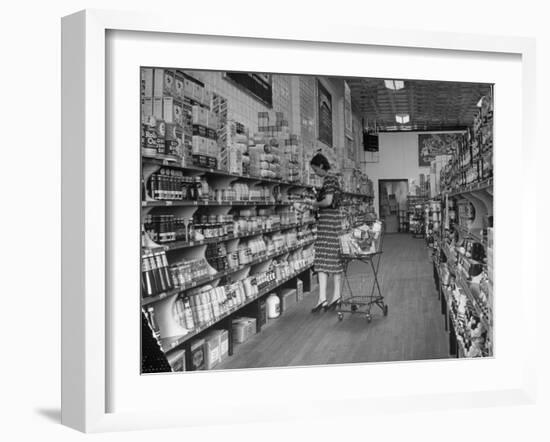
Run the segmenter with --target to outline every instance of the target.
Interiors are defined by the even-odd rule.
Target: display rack
[[[488,227],[492,227],[492,197],[493,193],[492,179],[442,193],[442,216],[446,219],[435,238],[435,245],[436,254],[443,255],[444,263],[458,290],[468,298],[468,312],[479,320],[485,331],[485,343],[483,347],[482,356],[491,356],[493,352],[492,344],[493,338],[492,299],[483,300],[480,294],[480,285],[470,281],[463,265],[473,263],[482,266],[484,274],[488,274],[492,278],[488,271],[487,262],[478,262],[467,256],[461,251],[468,242],[481,243],[487,250],[487,241],[484,233]],[[470,357],[464,346],[463,335],[469,333],[463,324],[459,326],[458,318],[452,316],[449,289],[441,284],[441,275],[440,268],[443,264],[441,260],[435,259],[434,264],[438,280],[435,286],[439,286],[442,311],[446,316],[446,328],[448,323],[451,353],[459,357]],[[451,208],[458,207],[462,204],[472,204],[471,219],[460,217],[460,212],[455,215],[454,219],[449,216]],[[448,225],[450,229],[444,229],[444,224]]]
[[[413,238],[424,238],[425,232],[425,220],[424,205],[426,202],[426,198],[423,196],[407,195],[407,214],[409,219],[408,224],[409,232],[412,233]]]
[[[142,166],[143,199],[142,204],[142,223],[150,213],[176,213],[186,218],[190,218],[199,210],[218,215],[227,215],[232,208],[239,209],[261,207],[272,209],[277,213],[277,209],[286,208],[292,209],[292,196],[295,192],[312,191],[314,186],[306,184],[275,179],[267,179],[246,175],[237,175],[221,170],[191,166],[183,166],[171,159],[144,156]],[[248,182],[252,190],[257,186],[269,186],[271,199],[239,200],[215,200],[206,198],[191,200],[156,200],[146,191],[150,178],[163,167],[181,171],[186,176],[200,177],[207,180],[215,188],[237,182]],[[247,307],[256,302],[278,287],[300,276],[306,286],[310,286],[310,264],[297,270],[287,277],[274,281],[260,291],[257,296],[250,298],[207,323],[199,324],[190,332],[179,336],[161,337],[149,327],[150,331],[157,340],[160,349],[168,358],[180,350],[185,350],[186,357],[190,356],[189,346],[194,338],[198,338],[216,327],[226,329],[229,334],[229,354],[233,353],[231,318]],[[253,229],[211,238],[197,239],[190,239],[160,243],[153,241],[146,232],[142,233],[142,249],[144,253],[162,251],[166,253],[185,253],[181,256],[204,257],[207,245],[226,243],[236,247],[240,240],[293,230],[313,232],[315,221],[311,217],[300,222],[282,223],[269,228]],[[272,253],[263,253],[246,263],[219,271],[210,271],[208,275],[151,296],[143,296],[141,302],[144,314],[158,303],[166,302],[169,298],[180,296],[188,291],[228,278],[239,280],[253,271],[264,269],[275,259],[312,246],[315,239],[299,241],[294,245],[277,249]],[[149,364],[147,372],[164,371],[158,367],[154,367]],[[162,368],[167,366],[161,361]]]
[[[472,357],[463,340],[475,335],[476,345],[474,356],[492,356],[493,352],[492,243],[493,211],[493,104],[492,95],[482,97],[478,104],[479,109],[474,116],[473,126],[469,128],[457,149],[441,171],[440,186],[441,193],[437,197],[441,204],[441,218],[440,227],[434,235],[434,274],[442,305],[442,312],[446,315],[445,324],[449,323],[451,353],[460,356]],[[450,284],[466,301],[466,312],[469,317],[474,319],[475,333],[468,329],[469,325],[452,315]],[[441,283],[444,267],[450,280],[447,286]],[[477,250],[475,260],[473,254],[474,244]],[[477,273],[475,277],[469,272],[473,271]],[[477,329],[478,321],[482,328]],[[479,336],[479,330],[484,332]]]
[[[264,263],[285,254],[290,253],[299,249],[312,245],[315,241],[311,240],[297,245],[293,247],[286,247],[271,254],[262,256],[255,259],[246,264],[207,276],[198,280],[194,280],[182,286],[176,287],[170,290],[154,296],[146,297],[142,299],[142,306],[149,305],[162,300],[168,297],[176,295],[190,289],[199,287],[222,278],[236,273],[249,268],[255,265]]]
[[[145,247],[153,251],[159,250],[170,251],[178,250],[223,242],[228,242],[234,240],[247,238],[262,235],[300,228],[306,227],[315,224],[315,220],[307,221],[307,222],[283,225],[269,229],[261,229],[253,231],[248,231],[241,234],[224,236],[192,241],[174,241],[169,243],[161,244],[155,243],[151,240]]]
[[[160,347],[165,353],[169,353],[178,349],[192,338],[195,338],[202,333],[217,324],[221,323],[232,315],[248,306],[263,297],[277,288],[306,272],[312,267],[310,265],[298,270],[286,278],[276,282],[265,288],[254,298],[250,299],[211,322],[201,327],[199,327],[187,334],[179,336],[161,339],[159,341]],[[232,355],[232,348],[229,354]]]
[[[307,189],[314,189],[313,185],[308,184],[295,181],[287,181],[280,179],[261,178],[253,175],[238,174],[230,173],[226,171],[218,169],[206,168],[188,165],[182,165],[180,160],[176,158],[160,158],[157,156],[153,156],[147,155],[142,152],[142,161],[154,168],[159,168],[164,166],[177,168],[190,175],[203,175],[215,177],[233,178],[238,180],[242,180],[255,182],[260,181],[266,184],[277,184],[286,186],[306,188]]]

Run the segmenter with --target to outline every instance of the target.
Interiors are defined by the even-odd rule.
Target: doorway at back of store
[[[401,217],[406,214],[407,206],[408,183],[408,179],[381,179],[378,186],[379,194],[379,212],[381,220],[384,222],[386,233],[396,233],[400,231]]]

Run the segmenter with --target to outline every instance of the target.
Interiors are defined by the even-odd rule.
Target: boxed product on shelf
[[[141,113],[142,119],[145,117],[150,117],[154,115],[153,112],[153,98],[151,97],[145,97],[141,99]]]
[[[184,78],[184,94],[187,98],[192,99],[194,94],[194,82],[190,77],[186,76]]]
[[[201,126],[205,128],[209,128],[209,118],[208,118],[210,111],[204,107],[199,105],[192,105],[192,124],[195,125]]]
[[[181,156],[183,155],[183,129],[179,124],[175,123],[166,123],[165,128],[165,150],[167,154]]]
[[[246,342],[248,339],[256,333],[256,319],[248,317],[239,317],[232,320],[232,326],[233,342],[238,344]]]
[[[163,105],[164,107],[163,101],[163,97],[154,97],[153,100],[153,116],[158,120],[163,120],[163,114],[164,110]]]
[[[174,72],[168,69],[156,68],[154,70],[154,88],[153,92],[155,97],[159,97],[170,96],[173,94],[174,80]]]
[[[140,72],[141,76],[141,96],[149,98],[153,96],[153,68],[141,68]]]
[[[166,355],[169,364],[173,372],[182,372],[186,371],[186,352],[183,348],[182,350],[173,351]]]
[[[176,69],[174,76],[174,86],[173,90],[174,92],[174,96],[180,100],[183,100],[185,96],[184,83],[184,75],[181,71],[177,70]]]
[[[296,281],[296,298],[297,302],[298,302],[302,301],[304,296],[303,287],[303,281],[299,278],[297,278]]]
[[[206,348],[204,339],[198,339],[190,342],[189,353],[189,370],[191,371],[206,370]]]
[[[221,151],[221,168],[232,174],[242,175],[243,171],[242,162],[242,154],[240,150],[230,145]]]
[[[212,330],[206,334],[204,338],[205,342],[205,367],[208,371],[213,368],[221,361],[220,354],[220,343],[220,334],[221,334],[219,330]]]
[[[218,159],[219,157],[219,149],[216,140],[214,140],[210,138],[206,138],[206,155],[210,157]]]
[[[208,153],[207,141],[206,138],[200,136],[194,135],[193,134],[192,141],[192,151],[193,155],[205,155],[205,157]]]
[[[158,138],[157,123],[155,118],[151,116],[142,118],[141,133],[141,146],[143,149],[144,153],[150,156],[155,156],[159,153],[158,148]]]
[[[163,118],[166,123],[174,123],[179,125],[183,125],[183,110],[182,103],[176,99],[172,97],[163,97]]]
[[[219,358],[220,356],[220,362],[224,361],[227,357],[229,354],[229,334],[227,330],[223,329],[219,331],[220,347]]]
[[[281,312],[283,313],[287,310],[293,305],[297,303],[296,289],[290,289],[286,288],[288,289],[282,289],[279,294],[279,295],[281,302]]]
[[[193,94],[192,96],[194,100],[200,103],[203,103],[204,93],[204,86],[203,86],[197,82],[193,82]]]

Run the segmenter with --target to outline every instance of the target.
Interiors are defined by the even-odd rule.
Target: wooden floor
[[[409,234],[387,234],[384,240],[384,251],[380,265],[379,280],[389,311],[386,318],[378,307],[372,307],[373,319],[368,324],[363,314],[346,315],[342,322],[338,320],[335,312],[313,314],[309,311],[317,303],[317,291],[313,292],[300,303],[293,306],[279,318],[273,320],[258,334],[245,343],[235,347],[235,353],[216,369],[224,369],[316,365],[321,364],[435,359],[449,357],[448,340],[433,279],[433,273],[428,251],[423,240],[414,238]],[[362,287],[372,281],[372,271],[365,272],[365,264],[354,261],[350,267],[350,281],[353,287]],[[333,282],[329,282],[329,299]]]

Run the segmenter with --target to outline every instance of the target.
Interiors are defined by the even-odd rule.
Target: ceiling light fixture
[[[395,118],[397,123],[401,124],[405,124],[409,122],[410,121],[410,117],[409,114],[396,114]]]
[[[404,81],[400,80],[384,80],[385,87],[391,90],[392,90],[396,91],[404,88]]]

